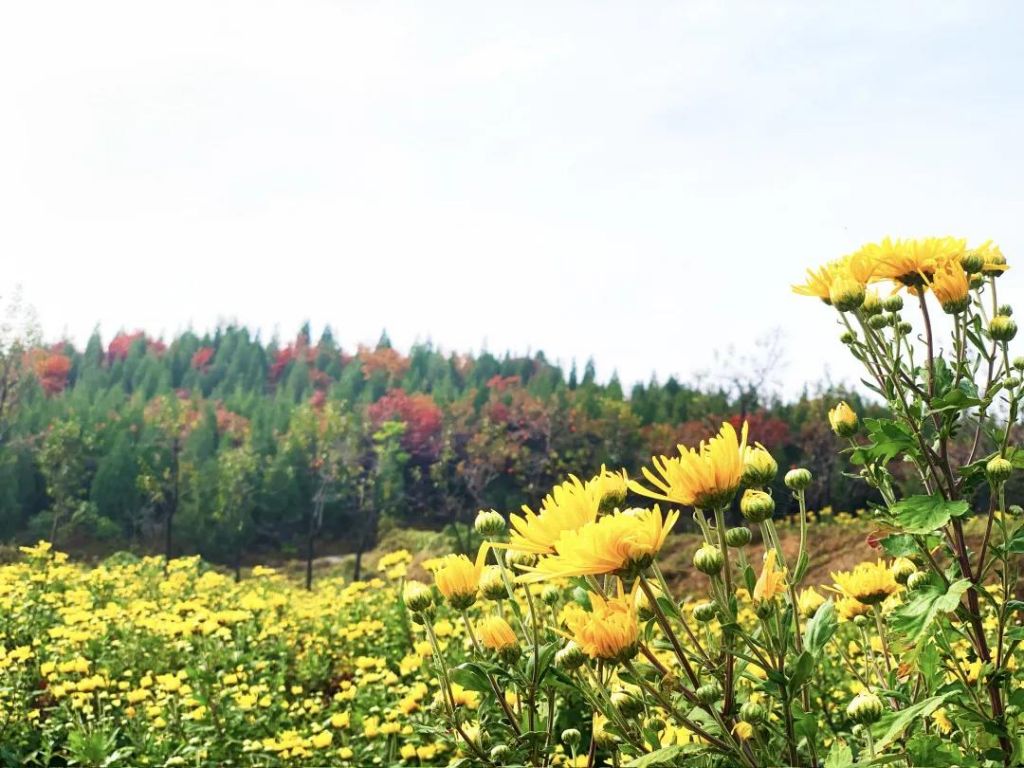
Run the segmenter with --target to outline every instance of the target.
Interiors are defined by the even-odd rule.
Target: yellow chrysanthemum
[[[925,238],[893,241],[887,238],[877,245],[871,244],[863,249],[874,262],[874,275],[876,279],[890,279],[905,286],[916,287],[928,284],[941,265],[960,258],[966,249],[966,240],[949,237],[929,237]]]
[[[835,582],[834,587],[835,591],[852,598],[866,605],[874,605],[880,603],[900,589],[891,570],[880,560],[875,563],[866,562],[857,564],[852,571],[833,572],[831,575]]]
[[[929,282],[929,287],[946,313],[953,314],[962,311],[968,307],[970,302],[968,276],[958,260],[950,260],[940,265]]]
[[[621,660],[630,658],[636,652],[639,634],[639,625],[634,596],[630,594],[624,594],[620,584],[617,597],[607,599],[598,594],[590,594],[591,611],[572,612],[565,615],[566,622],[573,639],[590,659]]]
[[[510,515],[509,522],[511,527],[509,547],[513,550],[538,554],[551,554],[554,550],[554,545],[564,532],[575,530],[596,519],[604,503],[609,499],[620,500],[625,496],[627,481],[625,472],[611,472],[602,467],[601,473],[585,483],[573,476],[567,481],[555,487],[543,501],[539,513],[534,512],[527,506],[523,506],[523,515]]]
[[[479,621],[476,628],[481,644],[490,650],[501,651],[511,647],[518,646],[518,641],[513,629],[504,618],[497,616],[489,616]]]
[[[1005,257],[998,245],[994,244],[990,239],[973,250],[973,253],[982,257],[983,262],[982,273],[991,276],[1000,274],[1008,269]]]
[[[657,505],[652,509],[632,509],[607,515],[574,531],[563,533],[555,546],[556,554],[543,557],[536,565],[517,579],[523,582],[534,582],[553,578],[617,573],[625,575],[647,567],[662,547],[668,534],[678,519],[679,511],[671,511],[664,519]]]
[[[740,438],[731,424],[724,423],[719,433],[706,442],[702,442],[697,450],[677,446],[680,457],[651,457],[657,475],[646,467],[642,470],[645,478],[658,490],[650,489],[633,480],[628,487],[636,493],[657,499],[702,508],[710,508],[726,504],[732,499],[742,480],[748,427],[745,421]]]
[[[466,556],[451,554],[444,557],[434,574],[436,587],[452,606],[458,609],[469,607],[475,600],[480,579],[487,553],[487,545],[480,547],[475,563]]]
[[[837,614],[842,621],[851,621],[859,615],[866,615],[871,613],[871,607],[852,597],[841,597],[835,604]]]
[[[813,587],[802,589],[798,597],[798,612],[807,619],[814,615],[819,607],[825,602],[825,598]]]
[[[753,592],[753,600],[758,601],[772,600],[775,596],[784,592],[786,588],[786,569],[779,569],[777,565],[777,558],[775,549],[770,549],[767,553],[762,571],[756,582]]]

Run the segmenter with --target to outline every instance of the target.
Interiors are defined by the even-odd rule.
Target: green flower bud
[[[882,305],[885,311],[892,313],[898,312],[903,308],[904,304],[902,297],[898,293],[887,297],[883,300]]]
[[[644,703],[639,699],[623,691],[616,691],[611,694],[611,702],[613,707],[626,719],[634,717],[644,710]]]
[[[434,599],[434,595],[432,589],[421,582],[414,580],[408,580],[403,589],[403,600],[408,610],[413,613],[423,613],[432,607]]]
[[[490,751],[490,757],[493,762],[498,765],[506,764],[512,755],[512,751],[511,748],[504,744],[500,744],[493,747]]]
[[[740,500],[740,510],[743,518],[752,523],[760,523],[771,518],[775,509],[775,504],[771,495],[764,491],[747,488]]]
[[[1014,389],[1021,385],[1021,379],[1013,376],[1009,376],[1004,379],[1003,384],[1008,389]]]
[[[967,251],[960,257],[960,263],[965,272],[971,275],[981,272],[984,266],[984,256],[976,251]]]
[[[856,342],[857,338],[856,333],[850,331],[846,331],[841,334],[840,338],[840,342],[846,345],[850,345]]]
[[[747,701],[740,708],[740,719],[753,724],[759,724],[764,722],[767,718],[767,711],[763,706],[755,702]]]
[[[912,561],[904,557],[895,559],[890,569],[896,581],[901,584],[906,584],[911,575],[917,572],[917,567]]]
[[[692,613],[695,620],[703,623],[712,621],[717,616],[717,607],[715,603],[710,601],[706,601],[697,604],[693,609]]]
[[[567,728],[561,732],[561,741],[574,750],[579,744],[581,740],[581,734],[579,730],[574,728]]]
[[[561,590],[552,585],[546,585],[541,594],[542,601],[547,605],[553,605],[557,603],[561,596]]]
[[[582,665],[586,660],[586,655],[575,641],[570,641],[555,654],[555,665],[560,669],[564,671],[571,671],[576,669]]]
[[[717,575],[721,570],[724,565],[724,555],[718,548],[708,544],[704,544],[697,551],[694,556],[693,561],[694,566],[701,572],[711,576]]]
[[[509,598],[509,594],[501,570],[498,566],[491,565],[485,567],[481,575],[479,582],[480,591],[484,598],[491,600],[503,600]]]
[[[754,447],[747,447],[744,456],[742,478],[742,482],[749,487],[760,487],[770,484],[777,474],[778,464],[768,451],[758,444]]]
[[[1013,466],[1010,461],[1000,456],[996,456],[987,462],[986,467],[986,473],[990,482],[994,484],[999,484],[1005,482],[1011,475],[1013,470]]]
[[[1011,517],[1015,518],[1019,518],[1024,516],[1024,509],[1019,505],[1014,504],[1009,506],[1007,512]]]
[[[888,318],[883,315],[876,315],[868,318],[868,323],[871,328],[877,330],[882,330],[889,325]]]
[[[970,289],[975,290],[981,287],[984,283],[984,276],[979,273],[975,274],[971,274],[969,277],[969,285]]]
[[[846,711],[847,715],[851,721],[864,725],[869,725],[878,721],[882,716],[884,709],[882,701],[878,696],[872,693],[864,692],[854,697],[848,705]]]
[[[1011,364],[1014,369],[1024,372],[1024,357],[1017,357],[1013,359]]]
[[[532,567],[536,565],[538,559],[536,555],[528,552],[510,549],[505,551],[505,561],[507,566],[514,569],[518,566]]]
[[[726,542],[729,547],[736,548],[740,548],[749,544],[752,538],[752,533],[748,527],[740,527],[732,528],[727,530],[725,536]]]
[[[785,476],[785,484],[791,491],[800,491],[805,489],[812,483],[812,475],[810,471],[804,468],[797,468],[789,471]]]
[[[869,624],[867,617],[862,614],[855,616],[853,620],[855,625],[859,627],[865,627]]]
[[[476,517],[474,524],[475,531],[484,538],[493,538],[502,535],[506,528],[506,523],[504,517],[499,513],[493,510],[487,511],[481,510]]]
[[[917,571],[909,576],[906,583],[907,589],[913,591],[923,587],[930,583],[929,573],[922,571]]]
[[[997,309],[996,314],[999,316],[1010,317],[1013,313],[1013,309],[1011,305],[1005,304],[1001,304]]]
[[[871,291],[866,293],[861,306],[861,310],[865,316],[870,316],[879,314],[883,310],[882,301],[877,292]]]
[[[1021,712],[1021,708],[1017,705],[1012,704],[1005,706],[1005,714],[1008,719],[1013,719],[1019,716]]]
[[[899,334],[904,336],[908,335],[912,332],[913,328],[912,324],[908,322],[901,322],[896,325],[896,330]]]
[[[1017,332],[1017,327],[1015,322],[1012,318],[1001,315],[992,318],[989,324],[989,333],[994,340],[1002,342],[1008,342],[1014,338]]]
[[[712,705],[722,697],[723,693],[721,685],[716,680],[696,688],[695,695],[697,701],[706,706]]]

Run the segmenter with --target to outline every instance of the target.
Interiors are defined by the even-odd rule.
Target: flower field
[[[432,558],[413,574],[405,550],[383,556],[371,581],[321,580],[308,592],[272,570],[258,568],[238,582],[194,559],[123,558],[85,569],[41,542],[0,571],[2,651],[0,662],[0,756],[7,764],[241,766],[318,765],[643,766],[1008,766],[1024,764],[1021,563],[1024,547],[1024,511],[1006,496],[1007,481],[1024,465],[1024,455],[1012,439],[1023,391],[1024,360],[1008,355],[1016,330],[1012,308],[996,301],[996,281],[1007,266],[998,248],[946,238],[876,243],[816,271],[796,291],[822,299],[838,316],[844,345],[865,367],[866,382],[888,406],[888,418],[863,419],[847,403],[836,403],[827,420],[876,500],[861,515],[871,530],[872,556],[848,568],[833,568],[825,584],[809,583],[819,526],[805,501],[812,474],[800,467],[781,470],[770,452],[729,421],[673,456],[655,456],[637,477],[606,469],[589,479],[569,478],[521,513],[479,512],[472,551]],[[685,516],[701,540],[687,554],[700,588],[685,595],[674,591],[659,561]],[[795,519],[777,520],[772,483],[780,475],[798,510]],[[783,547],[783,531],[798,544]]]

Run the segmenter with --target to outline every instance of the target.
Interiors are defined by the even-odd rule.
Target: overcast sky
[[[601,379],[617,368],[624,382],[674,374],[686,379],[711,366],[717,349],[751,350],[754,340],[776,326],[787,335],[786,387],[852,375],[828,310],[788,291],[805,268],[885,235],[951,234],[1000,243],[1012,265],[1004,297],[1024,290],[1024,45],[1024,5],[1018,3],[542,2],[339,2],[20,0],[0,7],[0,294],[19,283],[50,338],[66,334],[81,344],[97,324],[107,338],[121,328],[168,335],[190,326],[200,332],[229,319],[290,338],[303,320],[331,325],[343,346],[375,341],[384,327],[399,348],[425,338],[452,350],[541,350],[564,363],[594,357]]]

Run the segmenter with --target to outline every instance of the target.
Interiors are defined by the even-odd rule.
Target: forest
[[[571,473],[589,477],[605,464],[634,472],[653,455],[672,451],[677,443],[694,443],[720,420],[749,421],[751,435],[788,464],[810,467],[816,479],[808,494],[809,504],[854,510],[866,504],[865,491],[847,477],[825,414],[840,395],[870,415],[872,406],[851,393],[826,389],[788,402],[764,393],[763,376],[725,362],[721,379],[714,385],[652,380],[626,390],[616,376],[599,383],[592,363],[566,372],[539,352],[528,356],[446,353],[427,342],[400,353],[383,333],[376,346],[345,349],[327,329],[314,341],[307,325],[290,342],[264,341],[244,327],[226,326],[203,336],[187,331],[166,342],[140,332],[120,332],[106,342],[96,332],[81,351],[68,342],[8,347],[3,360],[0,453],[0,537],[7,541],[48,540],[69,551],[99,555],[122,549],[178,555],[195,553],[233,567],[268,554],[312,559],[314,553],[363,553],[389,525],[448,530],[457,548],[470,549],[471,522],[479,509],[517,510],[524,504],[535,506],[548,489]]]

